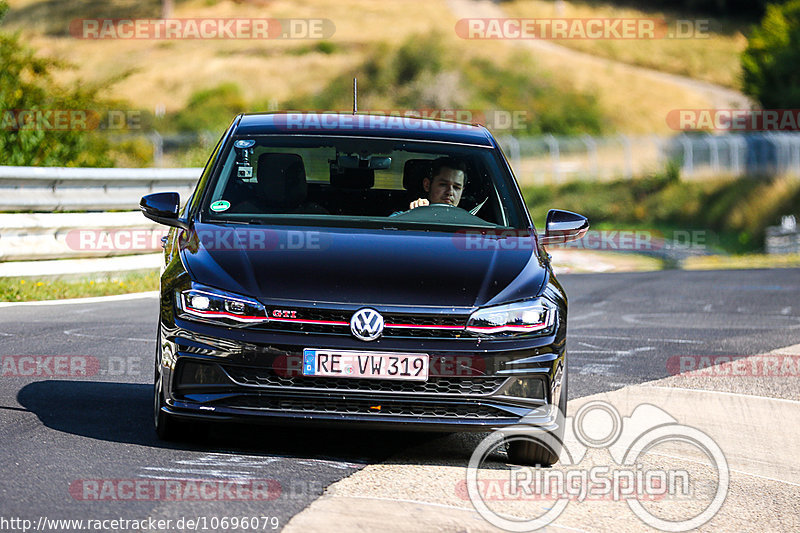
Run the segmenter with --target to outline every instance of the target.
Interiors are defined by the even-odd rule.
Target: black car
[[[589,226],[585,217],[564,211],[549,211],[544,235],[536,232],[511,169],[491,133],[481,126],[405,117],[300,113],[296,114],[244,114],[236,117],[213,151],[194,192],[182,209],[178,193],[157,193],[142,197],[141,208],[148,218],[173,227],[165,240],[155,374],[155,425],[160,438],[178,437],[181,421],[196,420],[317,424],[444,431],[485,431],[511,427],[523,420],[545,434],[559,436],[563,430],[557,414],[566,410],[566,295],[553,274],[544,244],[580,237]],[[555,463],[559,451],[517,440],[508,445],[511,460],[526,463]],[[439,203],[431,190],[443,181],[438,171],[455,177]]]

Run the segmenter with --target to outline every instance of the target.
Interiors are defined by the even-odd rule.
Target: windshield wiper
[[[202,221],[202,222],[207,223],[230,224],[259,224],[262,223],[257,220],[259,219],[227,219],[209,218]]]

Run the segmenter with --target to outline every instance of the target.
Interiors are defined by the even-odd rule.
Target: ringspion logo
[[[509,531],[531,531],[547,526],[557,519],[571,502],[590,500],[624,501],[632,513],[646,525],[663,531],[680,532],[698,528],[713,518],[725,502],[730,482],[730,473],[726,457],[717,443],[699,429],[681,424],[664,410],[651,404],[639,404],[627,418],[608,402],[593,400],[581,406],[573,417],[565,418],[559,410],[554,418],[547,408],[532,411],[520,424],[495,431],[480,442],[470,458],[465,481],[455,486],[456,495],[469,500],[480,515],[494,526]],[[492,458],[494,452],[518,441],[559,453],[559,464],[550,470],[532,466],[502,465]],[[702,470],[680,462],[672,467],[662,459],[663,447],[676,447],[703,458]],[[668,520],[661,517],[655,508],[643,504],[664,500],[692,503],[683,506]],[[496,502],[542,502],[525,508],[526,516],[509,517]],[[538,426],[534,420],[555,418],[555,424],[566,428],[562,442],[546,427]],[[589,454],[590,450],[606,450],[614,464],[596,465]]]

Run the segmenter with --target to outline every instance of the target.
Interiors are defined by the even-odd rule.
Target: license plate
[[[407,354],[316,349],[304,349],[303,368],[303,376],[381,379],[427,381],[429,374],[429,356],[425,354]]]

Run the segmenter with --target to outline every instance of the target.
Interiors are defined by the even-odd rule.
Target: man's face
[[[432,180],[427,179],[423,180],[423,186],[428,194],[428,199],[431,204],[448,204],[457,206],[460,201],[463,191],[464,185],[464,173],[459,170],[443,167],[437,175],[432,178]]]

